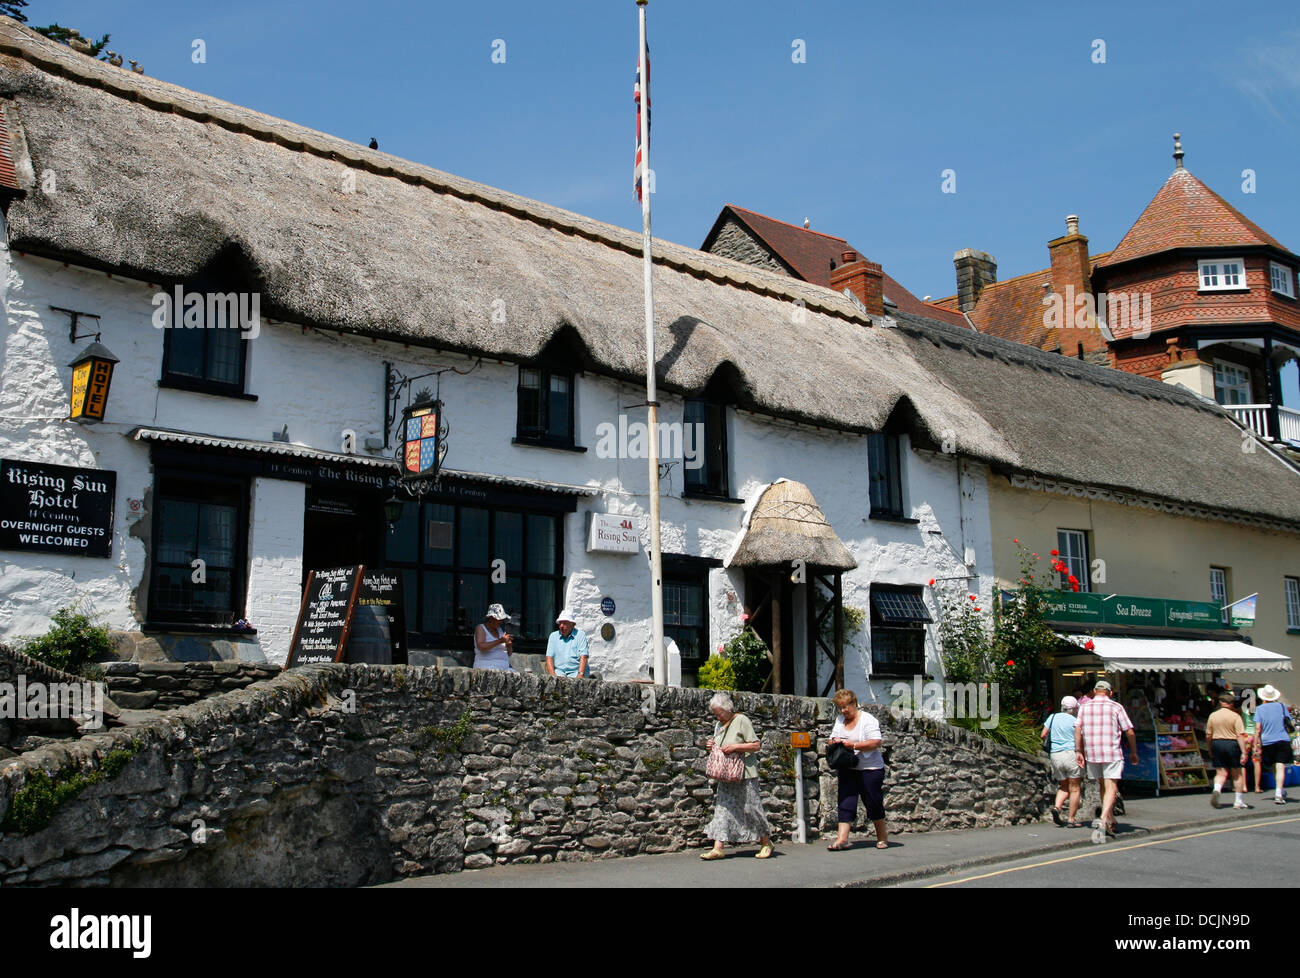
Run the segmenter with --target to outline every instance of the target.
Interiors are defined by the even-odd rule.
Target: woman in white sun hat
[[[488,609],[483,623],[477,626],[474,637],[475,647],[474,668],[501,670],[511,670],[509,657],[512,647],[512,636],[505,632],[504,627],[510,618],[500,603],[494,603]]]
[[[1286,766],[1294,761],[1291,743],[1291,730],[1287,729],[1291,724],[1289,712],[1281,700],[1281,692],[1269,684],[1256,691],[1260,703],[1254,714],[1256,733],[1260,743],[1264,770],[1273,770],[1275,777],[1275,805],[1285,805],[1284,785]]]

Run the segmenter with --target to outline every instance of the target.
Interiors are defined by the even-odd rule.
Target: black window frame
[[[409,644],[416,648],[473,649],[472,635],[488,605],[500,601],[514,618],[510,632],[517,637],[513,648],[518,652],[543,652],[554,625],[543,618],[540,638],[527,638],[521,633],[526,612],[529,608],[528,580],[542,580],[554,582],[554,606],[548,617],[561,611],[565,594],[564,553],[565,511],[515,505],[497,505],[425,497],[421,500],[404,500],[404,507],[417,506],[415,561],[396,559],[389,554],[388,545],[394,529],[385,537],[385,569],[399,570],[413,581],[414,600],[406,602]],[[426,598],[424,578],[426,572],[451,574],[452,580],[452,614],[459,608],[464,574],[487,576],[487,598],[483,608],[465,608],[467,629],[463,630],[427,631],[422,629]],[[519,602],[505,598],[498,593],[499,583],[492,581],[492,561],[501,555],[498,545],[496,516],[500,513],[520,514],[521,520],[520,552],[522,567],[506,567],[507,581],[519,580]],[[485,511],[488,515],[487,566],[461,564],[460,552],[463,512],[467,509]],[[450,507],[454,510],[450,561],[446,564],[434,564],[425,559],[427,528],[431,518],[427,513],[430,506]],[[553,519],[555,563],[552,571],[529,570],[529,516]]]
[[[251,480],[246,476],[229,475],[207,470],[192,470],[159,467],[155,469],[151,505],[151,528],[147,606],[148,625],[176,629],[230,629],[235,622],[246,617],[249,549]],[[199,541],[195,540],[191,561],[184,564],[164,563],[159,559],[162,542],[162,517],[164,500],[175,499],[211,505],[216,504],[214,488],[220,486],[233,490],[237,509],[234,536],[233,566],[226,568],[230,575],[230,609],[218,611],[164,606],[161,601],[161,576],[166,569],[176,569],[188,576],[191,572],[193,559],[200,556]]]
[[[713,499],[730,499],[728,419],[728,405],[724,401],[708,397],[684,399],[683,414],[683,451],[685,445],[687,426],[698,423],[700,419],[692,417],[692,412],[702,409],[705,434],[702,445],[693,441],[696,450],[703,453],[703,465],[693,469],[686,466],[686,458],[682,458],[683,474],[683,495]]]
[[[225,282],[223,275],[208,271],[181,286],[182,292],[201,294],[204,298],[201,314],[204,319],[202,327],[187,327],[183,325],[183,309],[171,308],[169,324],[164,331],[164,348],[159,386],[218,395],[246,397],[248,346],[242,330],[225,325],[222,329],[206,323],[209,295],[234,293],[238,296],[247,292],[232,282]],[[238,379],[234,381],[214,379],[211,374],[216,358],[216,344],[236,336],[238,355]],[[193,338],[201,344],[199,376],[177,372],[175,365],[178,335],[188,342]]]
[[[874,602],[869,599],[870,613],[871,677],[909,678],[925,674],[926,642],[926,622],[915,622],[903,625],[884,622]],[[870,585],[870,592],[905,593],[915,595],[924,603],[923,589],[919,586],[874,584]],[[904,656],[898,653],[911,651],[912,655]]]
[[[575,432],[577,400],[576,395],[576,372],[544,364],[521,364],[518,369],[516,392],[516,443],[564,449],[576,449]],[[568,385],[568,424],[561,434],[551,434],[550,401],[550,387],[552,377],[563,377]],[[538,412],[540,416],[540,424],[525,425],[524,410],[524,371],[536,372],[540,375]]]
[[[868,460],[869,519],[902,520],[906,518],[902,466],[903,453],[901,438],[898,434],[886,431],[868,433]],[[883,476],[876,475],[883,470]]]
[[[704,559],[693,560],[689,558],[664,555],[663,577],[664,599],[664,635],[675,640],[682,654],[682,669],[693,672],[706,661],[711,653],[709,599],[709,574],[714,563]],[[670,608],[669,588],[675,589],[699,589],[701,623],[697,625],[685,625],[669,620],[676,616],[677,608]],[[679,636],[693,632],[697,634],[699,655],[692,656],[687,654],[688,645],[684,645]]]

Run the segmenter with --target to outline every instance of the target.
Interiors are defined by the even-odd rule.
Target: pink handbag
[[[744,776],[744,758],[738,754],[728,755],[724,753],[718,743],[710,741],[710,752],[706,762],[705,773],[708,778],[722,782],[732,783],[742,781]],[[726,734],[732,720],[723,731],[721,740],[725,740]]]

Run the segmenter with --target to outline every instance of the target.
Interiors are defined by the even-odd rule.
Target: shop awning
[[[1102,659],[1108,672],[1147,671],[1292,671],[1292,662],[1288,656],[1264,650],[1242,642],[1186,639],[1166,639],[1111,636],[1095,636],[1091,640],[1094,644],[1094,654]],[[1076,645],[1080,636],[1062,636]]]
[[[289,442],[251,440],[158,428],[138,427],[127,434],[129,438],[138,441],[220,449],[257,457],[281,457],[293,460],[381,471],[394,480],[402,473],[396,459],[390,456],[372,456],[329,451]],[[446,479],[467,482],[487,483],[513,488],[571,496],[593,496],[599,494],[597,488],[526,478],[443,468],[441,475]]]
[[[910,592],[886,590],[873,586],[870,593],[870,599],[882,622],[889,624],[929,623],[933,621],[919,594]]]

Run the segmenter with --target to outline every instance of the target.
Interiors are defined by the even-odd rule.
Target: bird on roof
[[[67,44],[78,52],[85,54],[89,54],[93,46],[90,42],[81,37],[78,31],[74,29],[69,29]]]
[[[810,229],[810,219],[806,217],[803,223],[803,227],[806,229]]]
[[[108,56],[108,61],[112,66],[121,67],[123,63],[123,59],[121,55],[110,50],[105,52]]]
[[[368,144],[368,148],[372,150],[377,150],[379,147],[379,145],[376,138],[371,137]]]
[[[143,67],[134,60],[129,60],[131,67],[131,71],[135,73],[143,74]]]

